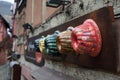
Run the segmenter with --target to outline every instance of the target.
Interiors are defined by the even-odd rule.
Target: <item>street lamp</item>
[[[12,38],[16,38],[17,40],[18,36],[16,35],[12,35]]]
[[[26,31],[26,29],[30,29],[30,30],[33,34],[33,28],[29,23],[25,23],[24,25],[23,23],[23,27]]]

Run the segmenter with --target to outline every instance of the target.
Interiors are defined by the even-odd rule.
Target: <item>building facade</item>
[[[56,30],[61,28],[57,28],[57,29],[55,28],[60,26],[58,25],[64,24],[69,21],[77,19],[79,17],[83,16],[96,10],[100,9],[104,7],[112,6],[113,7],[114,17],[113,21],[119,20],[120,8],[120,0],[83,0],[71,0],[71,3],[67,5],[63,6],[60,6],[56,8],[46,6],[46,0],[15,0],[16,5],[17,4],[14,22],[16,22],[15,27],[14,25],[15,34],[18,35],[19,38],[15,40],[15,50],[17,50],[22,56],[20,60],[22,67],[22,76],[23,80],[34,80],[33,77],[38,80],[40,80],[40,76],[39,76],[41,68],[35,65],[30,63],[31,62],[26,61],[24,57],[26,52],[25,53],[26,42],[27,44],[27,39],[34,37],[40,34],[53,29],[53,28]],[[120,79],[119,74],[117,75],[106,72],[99,70],[90,69],[86,68],[82,68],[81,66],[75,65],[74,66],[70,64],[68,65],[67,65],[62,62],[52,60],[48,59],[45,58],[45,67],[65,74],[71,76],[75,78],[75,80],[88,80],[86,79],[93,80],[118,80]],[[30,30],[26,30],[22,27],[25,23],[29,23],[33,28],[34,29],[34,33],[33,34]],[[105,15],[103,14],[102,14],[100,15]],[[31,74],[32,76],[32,77],[30,76]]]

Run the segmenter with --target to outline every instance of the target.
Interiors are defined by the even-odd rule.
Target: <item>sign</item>
[[[34,37],[32,38],[30,38],[28,39],[27,48],[25,51],[25,60],[30,62],[36,65],[41,67],[44,66],[45,62],[43,55],[40,53],[36,52],[34,45],[34,39],[35,41]],[[38,61],[38,59],[39,59],[39,60]]]

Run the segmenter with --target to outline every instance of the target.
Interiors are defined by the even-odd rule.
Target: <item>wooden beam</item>
[[[68,54],[65,58],[61,57],[57,58],[59,57],[54,57],[46,56],[45,54],[46,59],[48,59],[60,61],[65,63],[69,63],[76,64],[80,66],[83,66],[88,68],[101,69],[106,71],[115,72],[116,72],[118,67],[118,63],[119,57],[116,56],[120,53],[118,53],[118,44],[116,36],[117,37],[118,37],[116,33],[116,29],[114,30],[113,31],[114,27],[112,25],[113,20],[114,22],[114,17],[113,10],[110,6],[108,7],[104,7],[98,10],[92,12],[83,16],[77,18],[73,20],[69,21],[65,23],[55,27],[55,28],[50,29],[44,32],[43,32],[36,36],[28,39],[28,42],[31,42],[36,39],[42,36],[45,36],[49,34],[53,34],[55,30],[63,31],[67,29],[67,27],[71,26],[75,27],[81,24],[87,19],[89,19],[89,18],[94,20],[97,24],[98,25],[101,32],[102,38],[102,49],[100,55],[94,58],[89,56],[86,54],[87,55],[82,55],[76,56]]]

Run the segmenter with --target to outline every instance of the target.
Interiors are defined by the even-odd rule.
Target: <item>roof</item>
[[[3,21],[4,25],[8,28],[10,28],[10,25],[9,24],[1,14],[0,13],[0,17]]]

